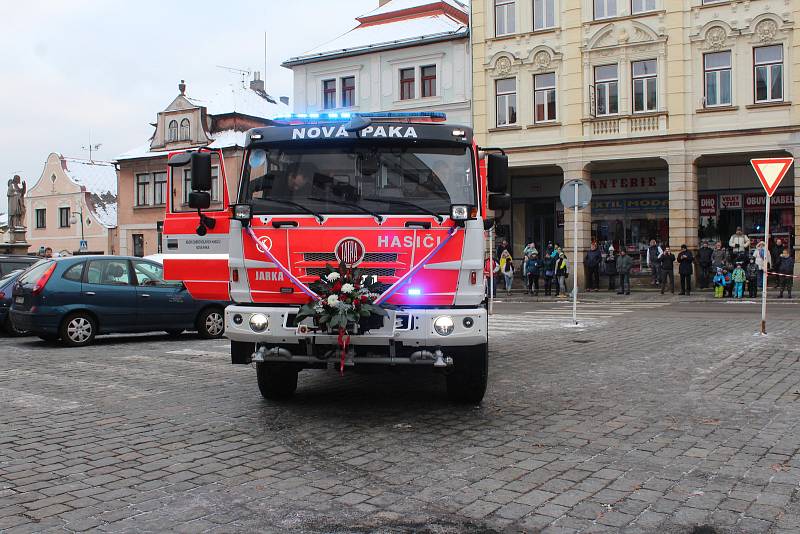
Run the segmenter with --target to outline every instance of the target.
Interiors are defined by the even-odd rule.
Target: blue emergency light
[[[342,112],[340,113],[332,112],[330,113],[295,113],[276,116],[274,120],[279,121],[318,121],[322,120],[327,121],[349,121],[352,117],[357,116],[365,118],[394,120],[423,119],[427,119],[437,121],[446,121],[446,114],[442,112],[368,112],[358,113]]]

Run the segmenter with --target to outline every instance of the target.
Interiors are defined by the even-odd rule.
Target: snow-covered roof
[[[87,203],[95,218],[105,227],[112,228],[117,226],[117,174],[115,164],[111,162],[95,161],[64,157],[62,160],[65,173],[72,182],[81,187],[88,195]]]
[[[291,113],[291,109],[276,98],[261,90],[245,87],[240,83],[233,83],[223,88],[209,98],[186,96],[189,101],[198,106],[205,106],[208,114],[213,115],[231,114],[235,113],[265,119],[270,119]]]
[[[374,17],[372,16],[381,15],[398,11],[416,8],[424,6],[437,4],[442,1],[455,8],[468,13],[469,7],[463,3],[456,0],[392,0],[367,13],[358,18]]]
[[[246,132],[231,130],[225,130],[208,134],[212,140],[207,148],[218,149],[233,147],[245,147],[245,142]],[[117,161],[165,156],[175,149],[155,150],[151,150],[149,141],[147,143],[126,152],[116,157]]]
[[[467,37],[469,28],[466,23],[453,17],[441,5],[461,11],[466,19],[467,7],[456,0],[392,0],[384,5],[358,18],[360,25],[334,39],[316,47],[301,55],[288,60],[282,65],[289,67],[293,65],[316,61],[332,56],[361,54],[377,49],[394,48],[440,40]],[[431,6],[431,11],[415,9]],[[406,10],[416,10],[413,14]],[[397,17],[392,16],[397,11]]]

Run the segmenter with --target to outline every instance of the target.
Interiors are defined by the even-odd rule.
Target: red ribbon
[[[338,344],[341,349],[340,368],[340,375],[344,376],[343,375],[345,364],[345,359],[350,339],[350,336],[347,332],[345,328],[341,327],[339,329]]]

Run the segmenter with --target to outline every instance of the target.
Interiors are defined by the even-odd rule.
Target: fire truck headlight
[[[240,221],[250,221],[252,218],[252,206],[249,204],[237,204],[233,206],[233,218]]]
[[[435,319],[433,324],[435,332],[442,336],[448,336],[453,332],[454,328],[454,322],[451,316],[440,316]]]
[[[469,219],[470,214],[470,210],[469,206],[463,205],[451,205],[451,219],[455,221],[464,221]]]
[[[268,317],[260,313],[256,313],[251,316],[249,321],[250,327],[253,331],[258,332],[262,332],[267,329],[269,322]]]

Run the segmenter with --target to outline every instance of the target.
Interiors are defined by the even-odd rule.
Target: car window
[[[85,263],[83,262],[79,262],[66,270],[62,277],[67,280],[75,282],[81,282]]]
[[[87,282],[105,285],[113,285],[117,286],[124,285],[130,285],[129,270],[129,265],[127,260],[113,260],[104,259],[100,260],[93,260],[89,262],[87,277]]]
[[[4,275],[12,272],[18,270],[22,270],[26,269],[32,265],[36,261],[17,261],[12,260],[8,261],[4,261],[0,262],[0,275]]]
[[[23,271],[19,269],[10,272],[7,274],[3,275],[0,279],[0,287],[4,286],[7,283],[12,279],[18,275],[18,274]]]
[[[163,267],[155,263],[133,260],[134,272],[138,284],[144,286],[163,286],[174,287],[179,285],[179,283],[165,281]]]
[[[43,261],[36,264],[25,272],[23,274],[19,279],[19,283],[24,285],[28,283],[33,283],[39,279],[44,273],[53,263],[53,261]]]

